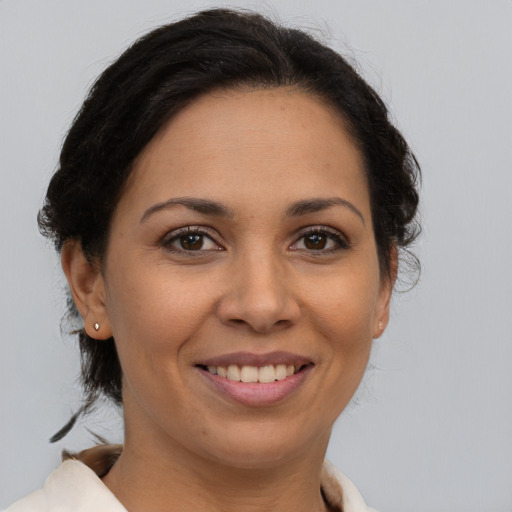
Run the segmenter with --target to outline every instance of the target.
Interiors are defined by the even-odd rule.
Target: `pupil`
[[[308,236],[307,235],[305,242],[306,247],[309,249],[322,249],[325,247],[326,243],[326,236],[322,234],[312,234]]]
[[[180,243],[183,249],[192,250],[198,250],[202,248],[203,243],[202,236],[197,234],[191,234],[189,235],[185,235],[180,238]]]

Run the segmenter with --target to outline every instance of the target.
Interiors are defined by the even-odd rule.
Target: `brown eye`
[[[304,237],[304,244],[307,249],[314,250],[319,250],[324,249],[327,243],[328,239],[325,233],[313,233]]]
[[[187,250],[199,250],[203,249],[204,239],[203,235],[197,234],[187,234],[179,237],[179,242],[182,249]]]
[[[190,255],[195,252],[199,255],[205,253],[205,251],[218,251],[223,249],[209,234],[197,228],[187,227],[175,231],[171,233],[163,239],[162,244],[165,249],[175,253],[180,253],[183,255],[187,253]]]
[[[302,234],[295,244],[290,247],[291,250],[295,250],[317,252],[320,254],[326,254],[335,252],[339,250],[348,249],[350,245],[343,236],[338,232],[332,231],[331,228],[325,227],[317,227],[319,228],[310,229],[302,233]]]

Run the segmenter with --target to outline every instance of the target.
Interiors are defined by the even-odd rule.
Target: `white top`
[[[84,463],[77,460],[66,460],[54,471],[48,477],[43,488],[34,492],[11,505],[3,512],[128,512],[124,507],[104,484],[98,475]],[[336,506],[343,512],[377,512],[367,506],[352,482],[327,461],[322,476],[322,487],[324,494],[331,505]]]

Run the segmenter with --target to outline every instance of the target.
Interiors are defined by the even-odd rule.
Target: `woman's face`
[[[152,141],[137,160],[112,220],[108,249],[97,288],[105,307],[101,333],[113,332],[124,375],[123,386],[127,439],[167,446],[208,459],[243,467],[257,467],[287,460],[326,445],[333,422],[349,402],[364,373],[373,339],[387,322],[391,283],[380,274],[362,158],[339,118],[318,99],[293,89],[222,91],[203,96],[179,113]]]

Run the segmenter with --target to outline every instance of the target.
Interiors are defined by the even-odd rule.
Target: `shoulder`
[[[3,512],[53,512],[57,510],[73,510],[73,512],[126,512],[126,510],[104,484],[94,471],[80,461],[74,460],[66,460],[48,477],[43,487],[11,505]]]
[[[42,489],[39,489],[16,502],[3,511],[1,512],[42,512],[50,509],[44,505],[44,493]]]
[[[367,506],[363,498],[351,480],[328,461],[325,461],[322,473],[322,491],[326,499],[333,509],[337,509],[343,512],[378,512],[374,509]]]

